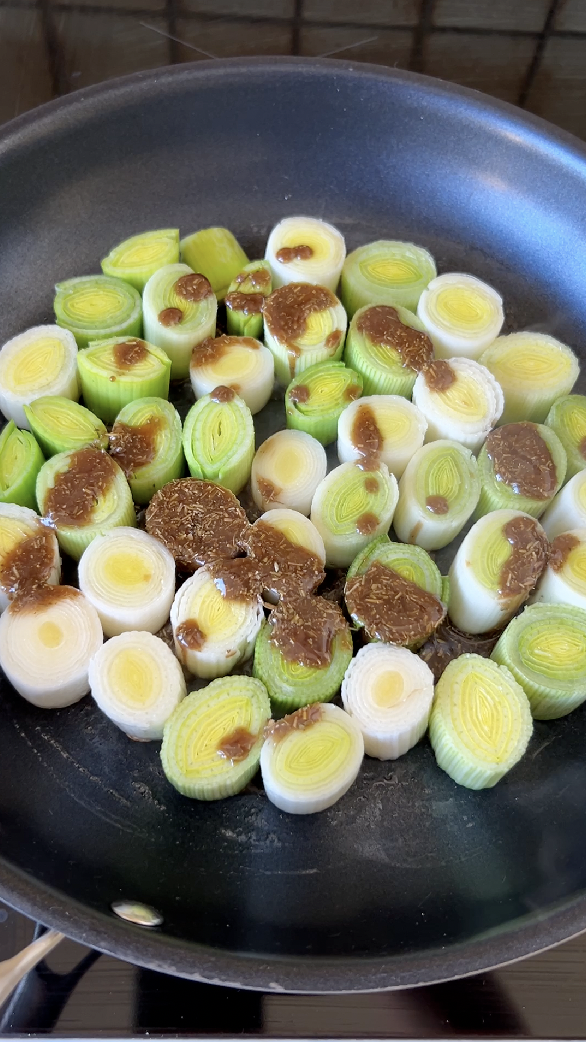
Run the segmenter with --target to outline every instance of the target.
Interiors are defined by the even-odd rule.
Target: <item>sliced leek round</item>
[[[436,275],[436,266],[433,258],[427,250],[412,243],[389,240],[380,240],[360,247],[347,256],[342,270],[340,292],[345,307],[351,317],[360,308],[368,304],[398,305],[414,311],[423,290]]]
[[[57,585],[60,579],[61,567],[58,543],[55,534],[47,526],[42,523],[35,511],[27,507],[6,503],[0,503],[0,612],[5,610],[9,602],[15,595],[32,586],[42,584]]]
[[[0,664],[11,684],[26,700],[42,708],[61,708],[75,703],[89,691],[88,671],[91,659],[101,646],[103,638],[101,625],[96,611],[79,590],[69,586],[49,585],[34,587],[17,596],[0,616]]]
[[[254,455],[255,441],[254,425],[248,405],[231,389],[226,387],[217,387],[212,393],[204,396],[190,409],[185,420],[183,435],[184,454],[192,477],[213,481],[236,494],[241,491],[248,480]]]
[[[79,348],[86,348],[91,341],[119,336],[126,337],[137,337],[141,335],[142,323],[142,305],[140,295],[134,287],[119,279],[103,275],[72,278],[56,285],[54,308],[57,325],[73,333]],[[41,393],[64,393],[45,390]]]
[[[348,368],[341,361],[326,361],[309,367],[289,384],[285,397],[287,428],[301,430],[314,437],[325,446],[336,439],[339,418],[349,403],[360,397],[362,390],[362,379],[360,374]]]
[[[476,790],[493,787],[523,756],[532,733],[531,709],[526,695],[507,668],[474,654],[465,654],[449,664],[438,682],[429,725],[430,740],[439,766],[458,784]]]
[[[190,477],[169,482],[155,494],[145,514],[146,530],[167,547],[182,571],[191,572],[201,565],[220,559],[230,559],[236,557],[245,542],[249,524],[244,510],[233,493],[212,482],[198,480]]]
[[[366,395],[381,394],[396,394],[407,398],[411,397],[417,373],[434,359],[433,344],[420,320],[409,309],[398,306],[368,305],[355,312],[349,326],[344,355],[345,364],[361,375],[363,380],[363,390]]]
[[[326,551],[326,564],[330,567],[348,567],[359,552],[377,537],[387,532],[390,526],[398,499],[398,487],[396,479],[383,462],[377,465],[369,464],[368,470],[357,463],[345,463],[334,469],[317,486],[311,505],[311,519],[323,539]]]
[[[162,229],[142,233],[128,238],[112,249],[101,263],[103,274],[121,279],[135,287],[141,293],[147,281],[156,270],[165,265],[179,262],[179,229]]]
[[[449,571],[449,598],[448,613],[453,623],[465,633],[477,634],[501,627],[510,619],[527,599],[537,583],[546,564],[548,553],[547,537],[537,520],[519,511],[503,509],[485,515],[472,526],[457,551]]]
[[[356,722],[362,732],[366,754],[381,760],[396,759],[403,755],[421,739],[427,729],[434,692],[434,677],[429,667],[416,655],[407,649],[384,643],[372,643],[361,648],[349,665],[343,681],[341,694],[344,707]]]
[[[232,676],[214,681],[204,689],[190,694],[179,705],[165,725],[161,756],[163,769],[168,780],[182,795],[201,800],[213,800],[225,798],[242,790],[258,769],[265,726],[270,716],[270,706],[266,690],[259,680],[244,676]]]
[[[347,406],[340,416],[338,426],[338,456],[341,462],[359,461],[372,456],[381,460],[398,480],[410,460],[423,444],[428,423],[417,407],[401,396],[377,394],[363,398]]]
[[[542,526],[550,542],[559,535],[572,529],[586,527],[586,470],[575,474],[557,494],[540,518]]]
[[[551,542],[549,560],[532,599],[533,602],[544,602],[554,604],[565,604],[586,609],[586,528],[581,527],[560,534]]]
[[[79,396],[77,369],[77,344],[71,332],[56,325],[35,326],[5,343],[0,352],[0,409],[8,420],[12,419],[19,428],[30,429],[24,408],[40,396],[57,395],[76,401]]]
[[[530,702],[532,714],[535,719],[556,719],[566,715],[586,700],[586,610],[562,604],[539,603],[525,608],[521,615],[511,621],[500,638],[491,655],[494,661],[507,667],[524,690]]]
[[[283,219],[272,230],[268,239],[265,256],[270,265],[274,288],[293,282],[304,282],[325,286],[334,292],[338,284],[346,254],[344,238],[336,228],[322,220],[309,217],[297,216]]]
[[[176,651],[181,661],[192,674],[206,679],[224,676],[236,666],[251,656],[256,638],[264,617],[261,598],[257,596],[235,599],[224,596],[209,569],[205,566],[196,572],[177,591],[170,613]]]
[[[253,670],[253,675],[263,682],[269,693],[273,715],[279,717],[312,703],[330,702],[339,691],[344,675],[352,657],[353,649],[351,632],[348,626],[333,637],[331,648],[331,657],[329,663],[321,667],[305,665],[285,657],[271,638],[271,628],[269,622],[264,622],[256,641]]]
[[[209,394],[218,386],[232,388],[246,404],[253,415],[260,411],[266,404],[273,390],[274,378],[274,361],[271,352],[257,340],[249,336],[223,336],[208,339],[194,349],[191,357],[190,370],[191,383],[196,399]]]
[[[580,395],[567,395],[557,399],[552,406],[545,421],[548,426],[556,433],[566,452],[567,458],[567,478],[571,478],[576,474],[586,469],[586,396]]]
[[[225,299],[227,331],[231,335],[257,338],[261,336],[263,325],[262,309],[265,297],[271,293],[273,287],[269,263],[264,260],[257,260],[245,265],[241,272],[230,283]]]
[[[479,361],[490,370],[501,387],[504,395],[504,407],[500,422],[504,424],[525,420],[542,423],[556,400],[571,391],[579,375],[579,363],[572,350],[561,342],[545,334],[526,331],[499,337],[484,350]]]
[[[253,459],[251,473],[251,490],[254,501],[259,508],[266,511],[279,507],[288,507],[308,516],[313,496],[319,484],[325,477],[327,469],[326,453],[319,441],[302,431],[291,430],[277,432],[262,443]]]
[[[167,622],[175,593],[175,562],[169,551],[157,540],[143,531],[128,527],[118,527],[102,536],[97,536],[85,550],[79,562],[78,571],[79,587],[89,601],[97,610],[105,636],[110,637],[129,631],[141,631],[158,632]]]
[[[0,432],[0,503],[12,503],[33,509],[37,508],[36,491],[36,480],[44,462],[44,458],[40,448],[33,435],[27,430],[19,430],[11,420]]]
[[[448,440],[438,440],[425,445],[416,452],[408,463],[399,481],[399,498],[393,520],[393,525],[398,538],[405,543],[414,543],[428,551],[438,550],[446,546],[461,530],[474,511],[480,494],[480,481],[476,459],[471,451],[457,442]]]
[[[273,724],[262,748],[260,762],[266,795],[280,810],[294,814],[311,814],[327,809],[340,799],[349,789],[357,777],[364,756],[364,744],[361,732],[354,719],[337,706],[330,704],[318,704],[305,707]]]
[[[566,455],[563,447],[553,430],[545,425],[526,421],[504,425],[490,432],[478,456],[478,471],[481,483],[481,491],[475,514],[478,517],[498,509],[507,508],[518,509],[539,518],[561,487],[566,474]]]
[[[130,489],[121,469],[103,450],[88,447],[75,451],[56,454],[43,465],[37,477],[36,493],[39,510],[55,530],[62,549],[77,561],[94,538],[120,526],[136,526],[136,517]]]
[[[217,303],[211,284],[203,275],[194,273],[187,264],[179,263],[166,265],[156,271],[146,283],[143,294],[144,332],[146,340],[165,351],[172,363],[171,376],[174,380],[188,376],[192,349],[207,338],[215,336]]]
[[[167,483],[182,476],[184,465],[181,422],[178,412],[172,404],[160,397],[145,397],[129,402],[118,414],[110,435],[110,453],[122,469],[129,483],[134,501],[140,505],[147,505],[155,493]]]
[[[110,339],[93,341],[78,354],[78,370],[84,402],[104,423],[112,423],[122,408],[137,398],[152,396],[168,398],[171,364],[165,351],[143,340],[136,338],[115,337]]]
[[[92,658],[89,668],[89,682],[92,696],[103,713],[132,739],[143,741],[162,739],[165,723],[186,695],[185,679],[179,661],[162,639],[144,631],[128,631],[107,641]]]
[[[437,358],[460,356],[477,359],[484,349],[498,337],[504,320],[502,299],[495,289],[471,275],[450,272],[433,279],[422,293],[417,308],[418,316],[433,339]]]
[[[457,441],[476,453],[480,448],[488,433],[500,418],[503,407],[503,395],[500,387],[490,372],[483,366],[469,358],[453,358],[433,363],[417,376],[413,390],[413,402],[422,412],[427,422],[426,442],[447,438]]]
[[[275,290],[266,298],[263,307],[265,343],[274,356],[275,378],[286,387],[292,379],[314,364],[330,359],[339,360],[342,354],[347,323],[346,312],[337,297],[328,288],[300,282],[292,282]]]
[[[108,434],[104,423],[88,409],[63,396],[43,396],[24,406],[28,426],[37,440],[45,456],[49,457],[59,452],[68,451],[91,445],[101,448],[108,448]]]
[[[325,565],[325,549],[322,537],[308,517],[293,509],[276,507],[262,514],[259,521],[274,528],[288,539],[291,544],[304,548],[316,557],[321,563]]]
[[[228,229],[221,227],[213,227],[202,229],[182,239],[180,244],[181,260],[195,272],[200,273],[208,279],[218,300],[223,300],[229,285],[247,263],[248,258],[234,236]]]

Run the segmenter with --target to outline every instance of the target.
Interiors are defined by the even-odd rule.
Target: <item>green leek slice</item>
[[[556,495],[542,516],[540,520],[548,538],[551,542],[559,535],[576,528],[586,527],[586,471],[578,471],[564,486]]]
[[[366,305],[355,312],[349,326],[344,355],[346,365],[361,375],[363,380],[363,391],[365,395],[384,394],[400,395],[406,398],[411,397],[417,374],[416,370],[404,364],[398,349],[394,348],[387,343],[373,339],[371,335],[360,328],[362,319],[372,305]],[[394,308],[402,325],[423,333],[425,328],[422,322],[408,308],[395,305]]]
[[[325,286],[334,292],[338,284],[346,254],[346,249],[343,236],[335,227],[320,219],[301,216],[293,216],[281,220],[272,230],[268,239],[265,256],[270,265],[274,286],[278,287],[293,282],[304,282]]]
[[[270,716],[270,705],[266,690],[259,680],[244,676],[233,676],[215,680],[204,689],[190,694],[179,705],[165,724],[161,755],[163,769],[168,780],[182,795],[201,800],[213,800],[228,797],[242,790],[258,769],[265,726]]]
[[[278,432],[264,441],[254,456],[251,472],[251,490],[254,501],[259,508],[266,511],[280,506],[296,510],[305,515],[309,514],[314,494],[319,484],[325,477],[327,469],[327,460],[324,448],[315,438],[302,431],[288,430]]]
[[[524,690],[530,702],[532,714],[535,719],[556,719],[566,715],[586,700],[586,610],[562,604],[549,604],[541,603],[525,608],[521,615],[511,621],[500,638],[491,655],[494,661],[507,667]]]
[[[257,338],[261,336],[263,325],[262,306],[265,297],[271,293],[273,287],[269,263],[264,260],[257,260],[245,265],[241,272],[230,283],[225,299],[227,328],[228,334]]]
[[[433,257],[423,248],[411,243],[389,240],[380,240],[360,247],[347,256],[341,274],[341,296],[345,307],[351,317],[360,308],[368,304],[385,304],[404,307],[415,311],[420,295],[428,284],[436,275],[436,267]]]
[[[417,314],[432,338],[438,358],[452,358],[459,355],[477,360],[483,350],[498,337],[504,320],[502,299],[495,289],[473,276],[457,273],[448,273],[433,279],[421,294],[417,308]]]
[[[0,433],[0,503],[11,503],[37,510],[36,487],[37,476],[44,463],[44,458],[40,448],[33,435],[28,430],[18,430],[11,420]]]
[[[292,379],[311,366],[328,359],[339,360],[343,352],[347,321],[346,312],[338,299],[328,288],[305,283],[295,282],[280,287],[272,292],[263,305],[265,343],[274,355],[276,379],[285,387]]]
[[[88,409],[62,396],[43,396],[35,400],[29,405],[24,407],[29,427],[39,443],[45,456],[49,457],[57,453],[77,449],[91,444],[101,448],[108,448],[108,433],[103,422]]]
[[[398,538],[405,543],[414,543],[428,551],[438,550],[446,546],[461,530],[474,511],[480,494],[480,481],[476,459],[470,450],[454,441],[438,440],[423,446],[413,455],[399,481],[399,499],[393,520],[393,525]]]
[[[381,459],[398,480],[401,476],[408,462],[423,445],[428,423],[418,408],[400,395],[388,395],[378,394],[365,397],[347,406],[340,416],[338,427],[338,456],[341,462],[358,461],[371,455]]]
[[[471,789],[482,789],[494,786],[523,756],[532,733],[531,709],[526,695],[507,668],[474,654],[464,654],[449,664],[438,682],[429,725],[430,740],[439,766],[457,783]]]
[[[77,346],[74,336],[67,330],[55,325],[46,325],[32,328],[8,341],[0,350],[0,409],[7,419],[12,419],[19,427],[29,429],[25,410],[27,405],[42,395],[60,395],[76,401],[79,396],[77,373]]]
[[[247,257],[234,236],[228,229],[219,226],[200,230],[182,239],[180,244],[181,260],[195,272],[203,274],[209,281],[219,301],[223,300],[230,284],[248,262]]]
[[[326,564],[330,567],[348,567],[359,552],[375,539],[389,530],[398,498],[398,487],[396,479],[382,462],[376,467],[369,465],[369,470],[356,463],[344,463],[329,473],[318,485],[311,504],[311,519],[323,539],[326,551]]]
[[[559,397],[569,394],[579,375],[579,363],[571,348],[550,336],[535,332],[521,332],[499,337],[485,349],[479,361],[491,371],[502,388],[505,402],[500,422],[503,424],[525,420],[543,424],[550,409]]]
[[[0,612],[5,610],[10,600],[28,587],[42,584],[55,585],[59,583],[61,572],[61,562],[58,543],[55,534],[43,523],[34,510],[30,508],[9,503],[0,503]]]
[[[171,378],[175,380],[188,376],[192,349],[207,338],[215,335],[216,324],[217,302],[209,281],[202,276],[193,272],[185,263],[164,265],[152,275],[145,286],[143,294],[144,330],[146,339],[166,352],[172,363]]]
[[[275,643],[270,639],[271,629],[269,622],[264,622],[256,641],[253,670],[253,675],[263,682],[269,693],[273,715],[279,717],[312,703],[330,702],[339,691],[344,675],[352,657],[353,646],[349,626],[334,635],[331,650],[331,660],[326,666],[318,667],[305,666],[284,657]]]
[[[184,467],[181,420],[177,411],[171,403],[159,397],[144,397],[130,402],[118,413],[110,437],[110,453],[123,470],[129,483],[134,501],[140,505],[147,505],[155,493],[167,483],[182,476]]]
[[[545,422],[556,433],[566,452],[567,458],[567,480],[586,468],[586,396],[580,395],[566,395],[555,401],[550,410]]]
[[[114,337],[109,339],[93,341],[86,349],[80,351],[78,357],[78,368],[84,401],[89,408],[106,423],[112,423],[122,408],[134,399],[152,396],[168,398],[171,363],[165,352],[149,343],[135,338]]]
[[[503,395],[499,385],[488,369],[472,359],[457,357],[436,364],[444,366],[449,365],[453,378],[452,383],[444,389],[436,388],[429,378],[429,372],[417,375],[413,390],[413,402],[422,412],[427,422],[426,442],[447,438],[459,442],[474,452],[478,452],[487,435],[500,418],[503,407]]]
[[[550,558],[532,599],[533,602],[544,602],[554,604],[564,604],[586,609],[586,526],[565,532],[555,538],[551,544]]]
[[[128,238],[112,249],[108,255],[102,260],[101,265],[104,275],[118,278],[127,282],[141,293],[147,281],[156,270],[165,265],[179,262],[179,229],[164,229],[141,233]]]
[[[338,421],[347,404],[360,397],[362,390],[362,379],[360,374],[348,368],[341,361],[326,361],[309,367],[289,384],[285,397],[285,407],[288,428],[304,431],[314,437],[325,446],[335,440],[338,428]]]
[[[542,424],[532,424],[549,451],[555,467],[556,482],[549,498],[533,498],[520,494],[516,480],[509,484],[496,474],[493,461],[489,455],[488,447],[490,440],[482,448],[478,457],[478,469],[481,485],[481,492],[475,512],[475,519],[492,511],[505,508],[518,509],[537,518],[541,516],[563,484],[566,471],[566,457],[564,448],[552,429]],[[519,456],[517,468],[520,480],[531,465],[532,460]],[[509,428],[507,424],[494,433],[495,437]]]
[[[250,476],[255,444],[254,425],[250,411],[243,400],[231,390],[221,387],[203,397],[190,409],[185,420],[183,436],[183,446],[191,477],[213,481],[236,494],[244,487]]]
[[[273,390],[274,380],[274,363],[272,353],[260,342],[249,336],[229,336],[223,335],[214,339],[210,338],[194,348],[190,364],[190,378],[195,397],[200,398],[210,393],[218,386],[225,386],[233,389],[243,399],[253,415],[260,411],[267,403]]]
[[[136,289],[120,279],[103,276],[83,276],[64,281],[56,285],[54,308],[57,324],[73,333],[79,348],[86,348],[91,341],[115,336],[136,337],[141,336],[142,322],[142,308],[140,295]]]

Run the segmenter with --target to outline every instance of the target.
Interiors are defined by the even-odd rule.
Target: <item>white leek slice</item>
[[[549,540],[553,541],[558,535],[573,529],[586,527],[586,470],[576,473],[556,495],[540,519],[541,524]]]
[[[274,508],[264,513],[258,520],[273,527],[287,538],[293,545],[302,547],[317,557],[321,563],[325,564],[326,554],[323,539],[313,523],[307,517],[296,510],[288,508]]]
[[[165,351],[172,363],[171,378],[176,379],[188,376],[192,349],[207,338],[215,336],[217,301],[210,283],[203,275],[196,273],[184,263],[166,265],[158,269],[149,279],[145,286],[143,296],[143,318],[145,339]]]
[[[177,654],[188,670],[195,675],[208,679],[224,676],[251,655],[264,615],[260,596],[238,599],[226,598],[220,590],[208,568],[203,566],[177,590],[170,614]]]
[[[11,684],[28,701],[42,708],[61,708],[76,702],[89,691],[88,671],[91,659],[101,646],[103,638],[101,625],[96,611],[79,590],[68,586],[39,586],[16,597],[0,618],[0,664]]]
[[[364,397],[348,405],[341,414],[338,423],[338,455],[340,462],[358,461],[366,456],[374,455],[384,462],[390,471],[399,480],[409,461],[423,444],[427,427],[425,418],[418,408],[401,395],[380,395]]]
[[[438,440],[424,446],[415,453],[409,462],[399,482],[399,499],[393,520],[393,525],[398,538],[405,543],[414,543],[428,551],[438,550],[446,546],[461,530],[475,509],[480,495],[480,482],[476,459],[470,450],[454,441]]]
[[[504,509],[485,515],[472,526],[456,553],[449,571],[449,597],[448,614],[453,623],[464,632],[474,634],[489,631],[505,624],[526,600],[539,579],[547,560],[548,548],[547,537],[537,520],[519,511]],[[521,565],[522,579],[518,574],[517,565]]]
[[[89,680],[92,696],[103,713],[131,738],[143,741],[162,739],[164,726],[167,720],[186,694],[185,678],[178,660],[162,639],[144,631],[128,631],[107,641],[92,658],[89,669]]]
[[[5,610],[9,601],[15,594],[31,585],[44,584],[55,585],[59,583],[61,568],[58,542],[54,533],[42,523],[38,516],[32,509],[8,503],[0,503],[0,612]]]
[[[23,407],[41,396],[56,395],[76,401],[80,397],[77,374],[77,344],[71,332],[56,325],[35,326],[5,343],[0,352],[0,408],[5,417],[13,420],[18,427],[31,430]]]
[[[567,467],[566,478],[569,479],[586,468],[586,395],[566,395],[555,401],[545,421],[557,435],[566,451],[567,459]]]
[[[417,308],[417,313],[434,342],[436,357],[441,358],[460,356],[477,359],[484,349],[499,335],[504,319],[502,298],[491,286],[472,276],[458,273],[448,273],[433,279],[422,293]]]
[[[338,360],[342,355],[347,324],[347,315],[340,301],[327,287],[299,282],[292,282],[275,290],[265,299],[263,307],[265,342],[274,357],[276,379],[285,386],[296,376],[311,366],[329,359]]]
[[[436,266],[433,258],[427,250],[412,243],[390,240],[379,240],[357,248],[347,256],[342,272],[340,292],[345,307],[351,317],[359,308],[369,304],[379,304],[405,307],[414,311],[423,290],[436,275]]]
[[[500,423],[505,424],[525,420],[543,424],[555,401],[563,395],[568,395],[579,376],[579,363],[572,350],[561,342],[545,334],[526,331],[499,337],[485,349],[479,361],[491,371],[503,390],[504,398],[504,407]]]
[[[428,665],[411,651],[391,644],[373,643],[361,648],[348,667],[342,684],[341,695],[344,707],[357,723],[363,735],[365,754],[383,760],[398,759],[418,742],[426,731],[434,693],[434,677]]]
[[[337,706],[326,703],[306,707],[273,724],[262,748],[260,762],[264,786],[267,796],[279,809],[292,814],[311,814],[327,809],[345,794],[357,777],[364,754],[364,744],[361,732],[354,719]]]
[[[531,602],[561,603],[586,609],[586,527],[580,527],[560,534],[551,542],[549,561],[535,592]]]
[[[225,386],[234,390],[244,401],[253,415],[260,411],[270,398],[274,382],[274,364],[273,355],[260,341],[248,336],[224,336],[209,338],[193,350],[190,365],[191,383],[196,399],[210,393],[218,386]]]
[[[325,477],[327,469],[326,453],[319,441],[304,432],[293,430],[284,430],[276,433],[264,441],[257,451],[252,462],[251,477],[251,488],[253,499],[257,506],[265,511],[280,507],[288,507],[308,516],[313,496],[319,484]]]
[[[303,282],[325,286],[334,292],[338,284],[346,254],[345,242],[341,233],[332,225],[316,218],[298,216],[283,219],[271,230],[264,258],[270,263],[274,288],[293,282]]]
[[[469,358],[453,358],[449,360],[432,363],[425,372],[418,374],[413,388],[413,402],[421,411],[427,421],[426,442],[442,439],[450,439],[461,443],[475,453],[479,450],[488,433],[500,418],[503,407],[503,395],[500,387],[490,372],[483,366]],[[439,374],[442,382],[437,380]]]
[[[438,682],[430,720],[430,740],[439,766],[458,784],[475,790],[493,787],[521,759],[527,747],[533,727],[529,702],[522,688],[507,668],[475,654],[464,654],[449,664]]]
[[[97,610],[105,636],[111,637],[127,631],[148,631],[155,634],[167,622],[175,593],[175,566],[173,556],[157,539],[140,530],[127,527],[117,527],[106,534],[95,538],[84,551],[78,566],[78,576],[80,589]]]
[[[379,536],[385,534],[390,526],[398,499],[398,485],[395,477],[382,462],[364,469],[359,463],[343,463],[329,473],[318,485],[311,504],[311,519],[323,539],[326,551],[326,564],[330,567],[348,567],[361,550]]]

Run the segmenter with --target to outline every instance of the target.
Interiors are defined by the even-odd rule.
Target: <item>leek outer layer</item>
[[[41,520],[33,509],[9,503],[0,503],[0,612],[5,610],[9,602],[23,587],[40,582],[55,586],[60,582],[61,562],[58,543],[55,535],[43,525]],[[31,541],[39,535],[47,547],[52,549],[52,560],[45,561],[35,556],[35,569],[28,569],[23,577],[19,567],[19,551],[26,555],[32,550]]]
[[[532,733],[531,709],[524,691],[507,668],[477,655],[466,654],[449,663],[438,683],[430,720],[430,740],[439,766],[457,783],[471,789],[481,789],[493,787],[523,756]]]
[[[0,433],[0,503],[11,503],[36,510],[37,505],[36,494],[36,480],[44,462],[44,458],[40,448],[33,435],[28,430],[18,430],[11,420]]]
[[[263,682],[269,693],[273,715],[279,717],[310,704],[331,701],[339,691],[346,670],[352,658],[353,648],[349,626],[335,635],[332,642],[331,661],[324,667],[308,667],[285,658],[275,643],[271,639],[271,628],[269,622],[264,622],[256,641],[253,669],[253,675]]]
[[[389,530],[398,498],[398,487],[396,479],[382,461],[376,469],[364,470],[359,464],[353,463],[342,464],[329,473],[317,487],[311,505],[311,520],[323,538],[326,551],[326,564],[330,567],[348,567],[359,552],[375,539]]]
[[[0,352],[0,409],[6,418],[14,421],[19,428],[30,429],[24,407],[43,395],[60,395],[76,401],[79,396],[77,372],[77,344],[71,332],[56,325],[45,325],[32,328],[6,342]]]
[[[191,477],[213,481],[236,494],[244,487],[250,475],[255,447],[254,425],[250,411],[244,401],[237,394],[229,401],[218,400],[212,395],[206,395],[193,405],[185,420],[183,435],[183,447]]]
[[[226,300],[226,322],[228,334],[238,336],[247,336],[257,338],[261,337],[263,326],[262,309],[256,310],[254,306],[258,301],[259,294],[263,299],[273,290],[269,263],[263,259],[248,263],[230,284],[228,290],[227,297],[233,293],[243,294],[245,299],[239,298],[244,307],[232,307],[230,301]],[[255,278],[261,271],[264,277],[261,284]],[[250,302],[246,302],[246,297],[250,297]]]
[[[549,540],[553,541],[558,535],[573,529],[586,527],[586,471],[581,471],[573,476],[555,496],[540,519],[543,528]]]
[[[112,429],[114,436],[122,423],[125,427],[144,427],[148,430],[154,426],[153,436],[155,456],[149,463],[137,466],[130,472],[126,473],[134,501],[143,506],[148,504],[155,493],[167,483],[183,475],[184,461],[181,419],[175,407],[169,402],[159,397],[144,397],[128,403],[118,414]]]
[[[328,291],[331,302],[321,310],[312,312],[307,318],[303,332],[298,336],[290,340],[285,338],[271,320],[272,307],[267,304],[264,310],[264,332],[265,344],[273,353],[276,379],[284,388],[297,376],[311,366],[327,360],[339,360],[343,354],[347,323],[347,316],[343,306],[336,296]],[[277,294],[287,294],[293,291],[280,287],[268,299],[273,305]],[[289,286],[304,286],[296,283]]]
[[[285,394],[286,427],[303,431],[320,441],[323,446],[328,445],[336,439],[339,419],[348,403],[360,397],[362,390],[362,379],[360,374],[348,368],[341,361],[327,361],[311,366],[290,383]]]
[[[185,276],[194,275],[192,269],[185,264],[179,263],[164,266],[154,273],[146,284],[143,295],[144,327],[145,339],[165,351],[172,363],[171,374],[172,380],[188,377],[192,349],[204,340],[215,335],[217,307],[217,301],[211,290],[199,300],[192,301],[177,293],[175,288],[178,281]],[[178,320],[168,324],[162,322],[159,316],[165,312]]]
[[[104,423],[90,410],[63,396],[47,396],[38,398],[29,405],[24,407],[28,426],[34,435],[46,457],[54,455],[59,452],[74,450],[91,445],[101,448],[108,448],[108,434]]]
[[[141,340],[136,340],[137,350],[142,354],[135,363],[125,366],[117,363],[116,352],[119,346],[130,342],[124,336],[94,341],[78,353],[78,369],[84,402],[104,423],[112,423],[122,408],[135,399],[151,396],[168,398],[171,363],[165,352],[156,346]]]
[[[530,702],[532,714],[535,719],[556,719],[566,715],[586,700],[586,610],[562,604],[549,604],[541,603],[525,608],[521,615],[512,620],[500,638],[491,655],[494,661],[507,667],[524,690]]]
[[[214,357],[213,346],[210,357],[204,347],[199,353],[196,349],[192,354],[190,366],[190,378],[194,395],[198,399],[212,392],[217,386],[226,386],[236,391],[246,404],[253,415],[260,411],[267,403],[273,390],[274,380],[274,362],[272,354],[267,347],[250,336],[224,336],[214,343],[222,342],[218,357]]]
[[[361,246],[347,256],[342,270],[340,290],[343,303],[350,316],[363,306],[371,304],[379,304],[404,307],[414,311],[423,290],[436,275],[436,266],[433,258],[427,250],[412,243],[389,240],[379,240],[372,243]]]
[[[411,458],[423,445],[428,423],[417,407],[399,395],[377,394],[365,397],[347,406],[341,414],[338,423],[338,457],[341,462],[359,461],[365,454],[360,443],[360,418],[367,408],[369,425],[378,432],[381,447],[375,453],[394,475],[399,480]],[[358,448],[355,442],[355,425],[358,425]]]
[[[251,471],[251,490],[254,501],[259,508],[265,511],[282,507],[294,509],[305,515],[309,514],[314,494],[319,484],[325,477],[327,469],[327,460],[324,448],[316,439],[301,431],[292,430],[278,432],[264,441],[254,456]]]
[[[567,395],[559,398],[552,406],[544,422],[556,433],[566,452],[567,458],[567,467],[566,478],[569,479],[586,468],[586,396],[580,395]]]
[[[538,423],[544,423],[547,415],[556,400],[571,391],[579,375],[579,363],[571,349],[561,342],[548,335],[532,332],[520,332],[499,337],[483,351],[479,361],[491,371],[502,388],[505,402],[500,424],[529,420]]]
[[[86,348],[91,341],[119,336],[126,337],[137,337],[141,335],[142,323],[142,305],[140,295],[136,289],[120,279],[103,276],[83,276],[64,281],[56,285],[54,308],[57,324],[73,333],[79,348]]]
[[[165,724],[161,758],[164,772],[172,785],[185,796],[201,800],[221,799],[235,794],[245,787],[258,769],[265,726],[270,716],[270,705],[266,690],[259,680],[244,676],[232,676],[213,681],[204,689],[190,694],[180,704]],[[248,753],[241,758],[233,759],[224,753],[230,752],[231,742],[241,736],[247,736]]]
[[[556,474],[556,485],[552,496],[546,499],[536,499],[525,496],[516,491],[514,485],[509,485],[495,475],[494,465],[488,454],[486,446],[483,446],[478,456],[478,469],[481,485],[481,491],[475,513],[475,519],[492,511],[506,508],[517,509],[537,518],[541,516],[563,484],[566,472],[566,455],[563,447],[553,430],[542,424],[537,424],[538,432],[548,448],[554,463]]]
[[[234,236],[228,229],[220,227],[213,227],[202,229],[182,239],[180,244],[181,260],[195,272],[203,274],[209,281],[218,300],[223,300],[230,284],[248,262],[248,258]]]
[[[480,495],[480,481],[477,462],[472,452],[457,442],[448,440],[438,440],[425,445],[413,455],[399,481],[399,498],[392,523],[398,538],[404,543],[414,543],[428,551],[438,550],[446,546],[462,529],[474,511]]]
[[[554,604],[564,604],[586,609],[586,526],[565,532],[560,538],[570,540],[573,545],[562,557],[562,563],[554,568],[555,560],[550,560],[531,599],[532,603],[544,602]]]
[[[135,235],[125,240],[112,249],[100,264],[104,275],[120,278],[142,293],[147,281],[156,270],[165,265],[179,262],[179,229],[161,229]]]
[[[411,367],[404,365],[399,352],[386,344],[377,343],[359,327],[361,317],[373,304],[368,304],[355,312],[349,325],[344,352],[344,363],[361,375],[363,382],[363,394],[368,395],[382,394],[389,395],[399,395],[410,399],[417,374]],[[402,324],[424,333],[426,328],[413,312],[404,307],[393,305]]]
[[[429,386],[424,373],[417,375],[413,390],[413,403],[418,406],[427,421],[426,442],[441,439],[451,439],[459,442],[476,454],[490,431],[497,423],[503,410],[503,395],[500,387],[490,372],[474,360],[466,358],[450,358],[449,364],[455,376],[453,383],[444,390],[437,390]]]
[[[472,276],[458,273],[446,273],[432,280],[421,295],[417,308],[417,314],[434,342],[436,357],[441,358],[463,356],[473,359],[478,359],[483,350],[498,337],[504,320],[502,298],[494,288]]]
[[[295,216],[282,219],[272,230],[268,239],[265,256],[270,265],[274,288],[293,282],[305,282],[325,286],[335,293],[337,287],[346,255],[346,249],[343,235],[332,225],[319,219],[308,217]],[[299,256],[295,255],[296,249],[300,247]]]

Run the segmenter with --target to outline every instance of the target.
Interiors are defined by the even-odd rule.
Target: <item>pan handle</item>
[[[64,934],[52,929],[46,932],[13,957],[0,963],[0,1006],[7,1000],[26,973],[30,970],[63,940]]]

